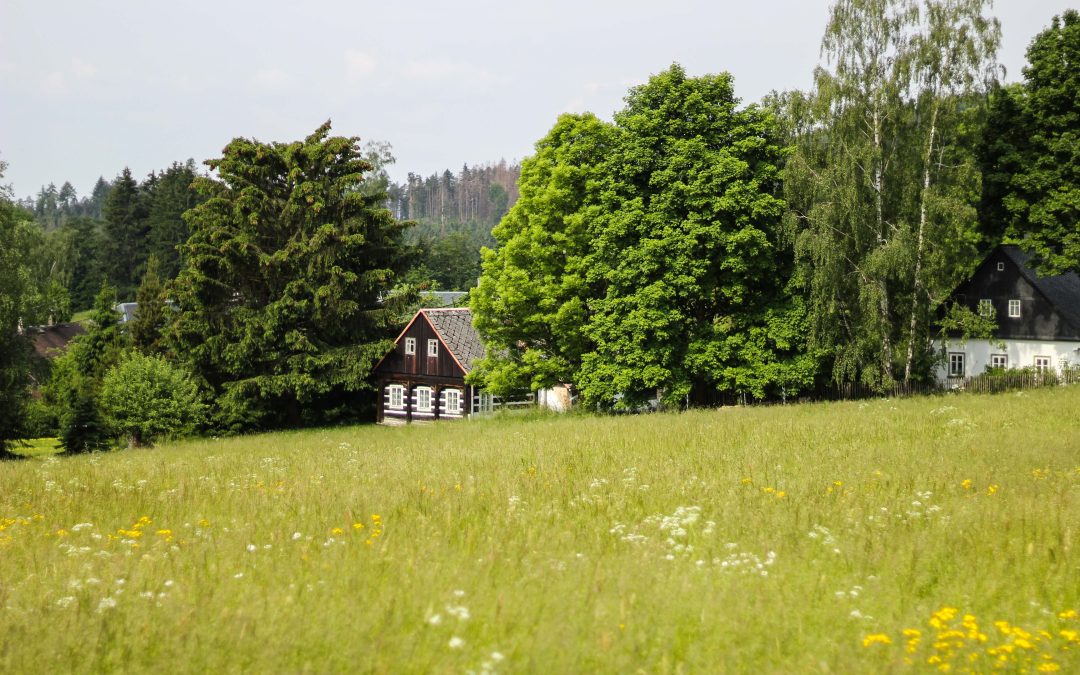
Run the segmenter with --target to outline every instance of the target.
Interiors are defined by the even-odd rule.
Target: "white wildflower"
[[[98,612],[102,612],[108,609],[116,608],[117,602],[113,597],[107,597],[100,600],[97,609]]]
[[[448,642],[448,647],[451,649],[459,649],[464,646],[465,642],[462,638],[456,636],[452,636]]]

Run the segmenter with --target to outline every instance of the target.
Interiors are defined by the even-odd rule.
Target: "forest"
[[[564,384],[593,409],[636,409],[651,398],[673,408],[783,399],[851,382],[882,390],[896,383],[926,381],[935,365],[934,339],[946,328],[972,336],[989,334],[994,321],[944,301],[992,247],[1009,241],[1033,253],[1042,273],[1080,270],[1080,14],[1069,10],[1032,38],[1021,82],[1002,83],[996,58],[1001,32],[988,0],[839,0],[831,9],[811,90],[775,92],[760,102],[743,104],[730,73],[691,76],[676,63],[631,89],[610,122],[590,113],[561,115],[520,166],[501,162],[391,182],[392,146],[332,135],[329,121],[303,140],[269,143],[238,137],[202,169],[187,159],[137,180],[127,168],[80,199],[69,181],[19,201],[8,191],[0,205],[2,314],[0,439],[57,434],[68,451],[97,450],[122,438],[135,445],[172,435],[299,427],[367,419],[374,401],[371,370],[426,289],[469,290],[474,322],[489,347],[473,382],[500,394]],[[44,365],[31,357],[25,327],[70,321],[79,312],[88,330],[66,353]],[[118,326],[114,304],[137,300],[135,321]]]

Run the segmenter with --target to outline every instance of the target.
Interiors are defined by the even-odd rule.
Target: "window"
[[[1004,271],[1005,267],[1005,263],[1003,262],[998,262],[996,266],[997,271]]]
[[[948,368],[948,377],[963,377],[965,374],[965,354],[953,352],[954,353],[949,353]]]
[[[415,355],[416,351],[416,338],[405,338],[404,349],[406,355]]]
[[[438,339],[429,339],[427,342],[427,353],[428,357],[438,357]]]
[[[980,299],[978,306],[978,312],[980,316],[987,317],[993,316],[994,312],[993,304],[990,299]]]
[[[389,400],[389,407],[392,409],[403,409],[404,387],[396,384],[388,386]]]
[[[461,392],[456,389],[447,389],[445,392],[445,411],[450,414],[461,414]]]
[[[1008,316],[1011,318],[1019,318],[1021,315],[1021,305],[1019,299],[1010,299],[1008,305]]]
[[[1006,354],[991,354],[991,367],[1003,369],[1008,367],[1008,360]]]
[[[1041,371],[1045,371],[1050,369],[1051,365],[1051,358],[1046,356],[1035,356],[1034,359],[1034,366],[1036,370]]]
[[[432,391],[430,387],[416,387],[416,410],[420,412],[430,412],[432,409]]]

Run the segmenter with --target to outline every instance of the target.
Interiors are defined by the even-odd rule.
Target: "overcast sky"
[[[561,112],[588,110],[609,119],[628,89],[677,61],[692,75],[727,70],[735,76],[736,93],[748,103],[773,90],[809,87],[830,2],[823,0],[655,0],[511,2],[507,0],[302,2],[295,0],[154,2],[147,0],[0,0],[0,159],[10,164],[2,182],[12,184],[18,197],[35,193],[44,183],[70,180],[83,196],[100,174],[111,180],[126,165],[140,178],[177,160],[213,158],[236,135],[280,142],[302,138],[329,117],[337,134],[391,142],[397,163],[390,173],[400,181],[408,171],[425,174],[463,165],[524,158]],[[1003,42],[999,56],[1011,80],[1019,80],[1028,41],[1071,4],[1068,0],[997,0],[995,12],[1002,22]]]

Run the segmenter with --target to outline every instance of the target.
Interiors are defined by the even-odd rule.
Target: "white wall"
[[[969,377],[982,374],[990,364],[992,354],[1007,354],[1007,367],[1012,368],[1032,367],[1036,356],[1050,356],[1050,368],[1059,373],[1063,365],[1067,364],[1073,366],[1080,364],[1080,342],[1071,341],[997,340],[973,339],[965,342],[951,341],[946,343],[945,353],[961,352],[965,354],[965,376]],[[936,373],[938,380],[944,380],[948,373],[948,357]],[[935,348],[941,347],[935,343]]]

